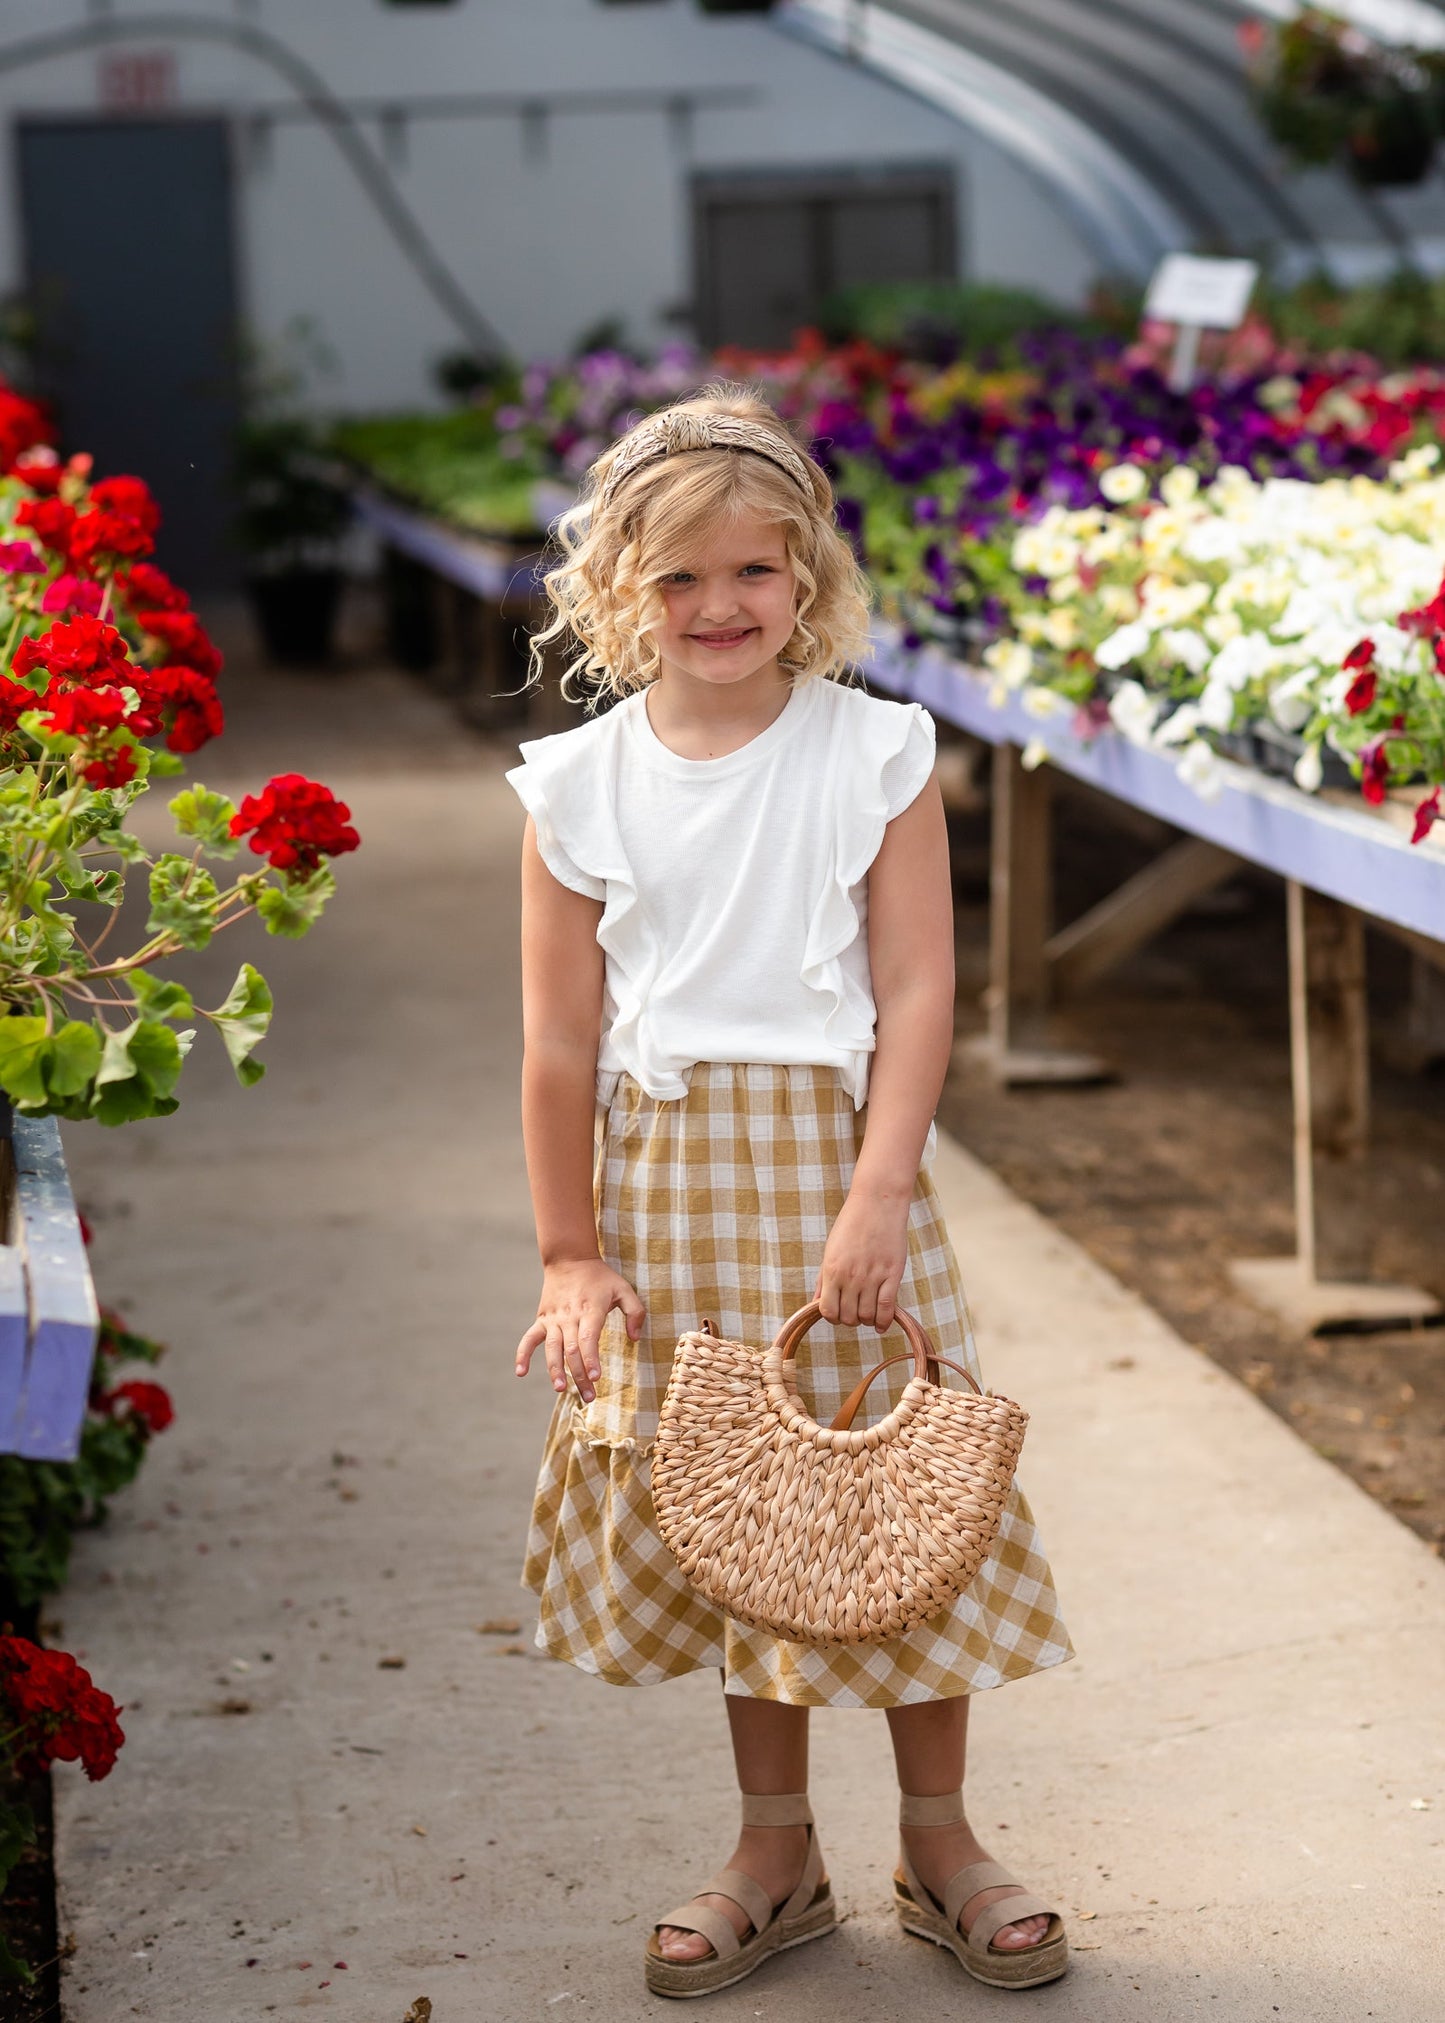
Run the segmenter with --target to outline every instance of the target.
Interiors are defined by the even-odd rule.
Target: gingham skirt
[[[649,1486],[649,1454],[678,1336],[707,1314],[727,1337],[763,1347],[811,1294],[829,1231],[847,1193],[865,1121],[832,1069],[703,1063],[694,1069],[686,1098],[659,1102],[623,1075],[606,1107],[594,1189],[602,1248],[607,1261],[634,1285],[648,1312],[643,1334],[634,1345],[615,1314],[604,1331],[597,1399],[585,1408],[572,1390],[558,1400],[545,1445],[522,1580],[541,1598],[538,1647],[610,1682],[639,1686],[707,1667],[721,1668],[728,1693],[798,1705],[885,1707],[976,1692],[1064,1662],[1073,1654],[1029,1507],[1015,1484],[991,1556],[967,1592],[942,1613],[887,1644],[814,1648],[785,1642],[719,1613],[690,1589],[657,1530]],[[918,1317],[942,1352],[980,1374],[958,1268],[927,1169],[918,1178],[909,1215],[908,1268],[898,1301]],[[799,1388],[823,1424],[881,1352],[873,1330],[832,1329],[820,1321],[799,1357]],[[903,1366],[877,1380],[867,1399],[871,1423],[895,1402],[910,1372]]]

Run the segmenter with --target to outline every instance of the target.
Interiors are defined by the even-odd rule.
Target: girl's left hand
[[[893,1323],[896,1299],[907,1264],[908,1201],[884,1202],[875,1197],[850,1195],[831,1230],[813,1294],[826,1320],[846,1325],[869,1324],[883,1332]]]

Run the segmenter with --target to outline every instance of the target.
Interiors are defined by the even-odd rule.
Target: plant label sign
[[[1243,321],[1259,272],[1258,264],[1250,260],[1209,258],[1177,253],[1166,255],[1154,273],[1145,301],[1144,314],[1149,319],[1209,329],[1232,330]]]
[[[1218,259],[1171,253],[1162,260],[1153,277],[1144,303],[1145,318],[1176,324],[1177,332],[1168,384],[1177,392],[1188,392],[1197,374],[1201,332],[1205,329],[1232,330],[1243,321],[1259,271],[1257,264],[1246,259]]]

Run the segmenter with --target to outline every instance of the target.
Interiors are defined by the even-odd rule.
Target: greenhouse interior
[[[1438,1923],[1445,1853],[1445,454],[1445,3],[1369,0],[0,0],[0,976],[0,2015],[9,2023],[226,2022],[305,2009],[358,2023],[655,2017],[660,1999],[713,1995],[722,2017],[949,2018],[983,1986],[1044,1987],[1055,2018],[1419,2023],[1445,2011]]]

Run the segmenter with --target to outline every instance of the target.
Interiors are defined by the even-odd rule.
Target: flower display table
[[[1235,1275],[1250,1294],[1308,1328],[1335,1321],[1415,1321],[1437,1311],[1437,1302],[1416,1288],[1382,1285],[1368,1278],[1367,1156],[1370,1082],[1363,926],[1367,917],[1409,942],[1424,990],[1439,995],[1436,973],[1445,969],[1445,850],[1433,838],[1411,845],[1409,812],[1402,806],[1368,810],[1353,794],[1311,794],[1245,766],[1221,762],[1217,792],[1206,799],[1182,781],[1170,760],[1109,730],[1085,743],[1073,732],[1068,710],[1040,718],[1012,693],[1000,699],[990,678],[931,648],[905,650],[895,629],[878,624],[870,680],[994,746],[989,1057],[993,1071],[1010,1084],[1099,1078],[1106,1064],[1052,1047],[1047,1018],[1054,997],[1102,975],[1245,861],[1282,876],[1287,882],[1297,1250],[1293,1259],[1240,1260]],[[1187,834],[1079,921],[1054,932],[1052,917],[1049,765],[1026,770],[1021,755],[1029,745],[1046,747],[1050,764]]]

